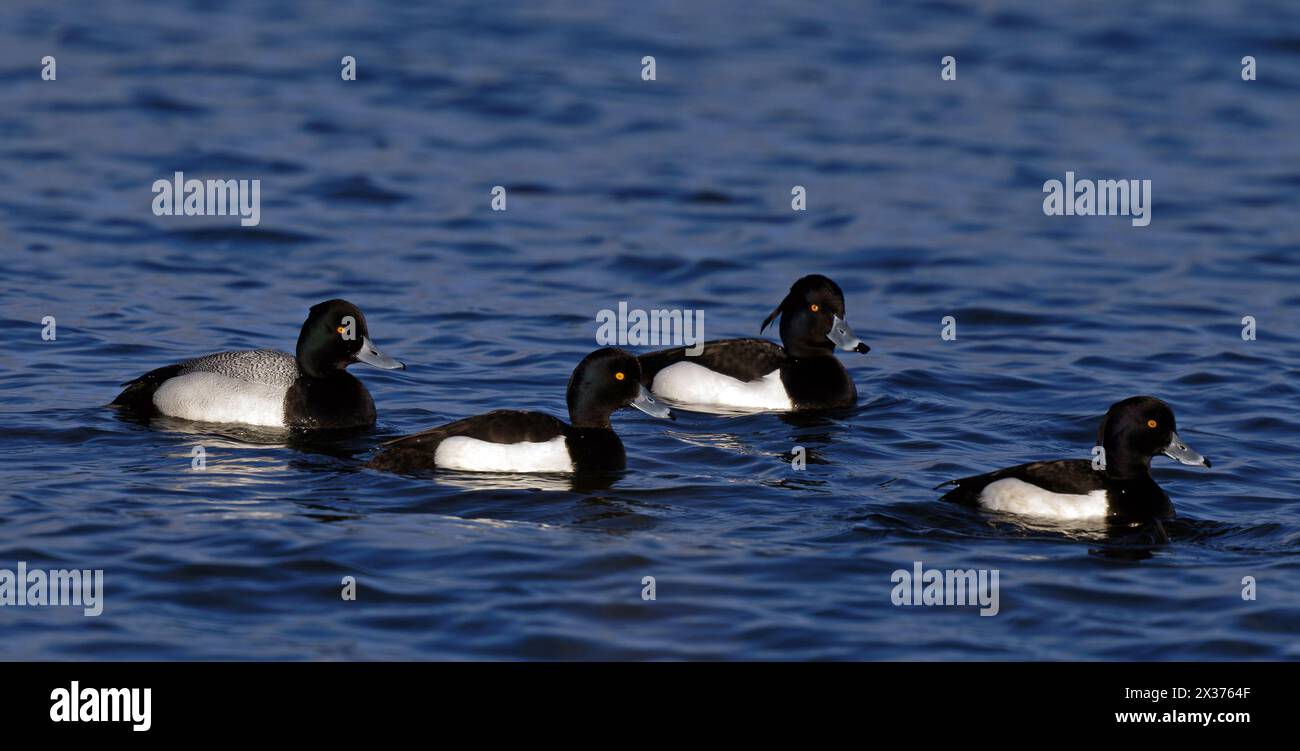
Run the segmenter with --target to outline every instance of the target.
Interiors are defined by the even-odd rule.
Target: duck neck
[[[345,368],[336,366],[322,361],[320,357],[314,358],[299,348],[295,358],[297,363],[300,376],[313,379],[337,379],[348,374]]]
[[[570,404],[569,409],[570,423],[575,429],[590,430],[613,430],[610,421],[611,410],[594,408]]]
[[[783,348],[788,356],[795,359],[806,359],[834,357],[834,347],[825,347],[818,345],[811,345],[803,342],[795,341],[783,341]]]
[[[1151,457],[1139,457],[1111,447],[1106,447],[1106,473],[1108,477],[1118,480],[1135,481],[1150,480],[1150,465]]]

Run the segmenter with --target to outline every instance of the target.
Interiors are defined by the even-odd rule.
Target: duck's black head
[[[384,369],[404,369],[404,365],[379,351],[371,341],[365,317],[359,308],[345,300],[333,299],[313,306],[301,329],[296,348],[296,357],[302,373],[315,378],[326,377],[359,361]]]
[[[609,417],[617,408],[632,406],[656,417],[671,418],[671,412],[651,395],[641,383],[641,370],[638,360],[628,352],[615,348],[602,348],[586,356],[573,371],[567,387],[567,402],[572,424],[576,427],[610,428]]]
[[[1186,446],[1177,434],[1174,414],[1171,408],[1161,400],[1148,396],[1135,396],[1116,403],[1110,407],[1099,428],[1098,442],[1105,448],[1106,474],[1119,478],[1139,478],[1148,475],[1151,459],[1158,454],[1165,454],[1184,464],[1210,467],[1210,461]]]
[[[781,319],[780,334],[785,349],[793,357],[829,355],[837,345],[846,350],[867,353],[871,348],[858,339],[846,322],[844,297],[839,285],[823,275],[812,274],[796,281],[783,301],[763,322],[760,333],[779,315]]]

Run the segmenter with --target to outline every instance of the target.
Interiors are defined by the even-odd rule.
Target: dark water
[[[1300,657],[1300,510],[1297,190],[1300,180],[1300,11],[1291,3],[1081,3],[1072,11],[1027,3],[823,4],[801,9],[754,3],[623,3],[593,14],[583,2],[514,10],[499,4],[353,4],[115,3],[69,11],[21,1],[0,8],[0,318],[9,337],[0,352],[0,565],[105,569],[105,614],[36,607],[0,609],[0,656],[11,659],[766,658],[895,659],[1272,659]],[[360,468],[376,440],[498,406],[562,411],[568,371],[595,344],[595,312],[618,306],[705,309],[709,337],[751,335],[794,278],[817,270],[838,280],[869,356],[843,356],[862,393],[857,410],[818,418],[682,416],[669,425],[630,411],[616,416],[630,468],[609,488],[490,478],[411,479]],[[287,444],[271,435],[167,422],[141,426],[104,408],[121,382],[155,366],[222,349],[292,346],[308,306],[341,295],[364,308],[377,343],[411,367],[403,374],[356,368],[379,404],[374,434]],[[1111,402],[1140,392],[1174,405],[1184,439],[1216,462],[1211,471],[1155,462],[1180,515],[1167,544],[1026,524],[935,504],[939,481],[1035,458],[1088,456],[1098,419]],[[262,179],[262,224],[152,216],[150,184],[178,169],[190,176]],[[1153,180],[1153,222],[1043,216],[1042,184],[1070,170],[1087,177]],[[891,606],[891,572],[920,560],[928,567],[999,569],[1002,612]],[[492,185],[508,187],[508,211],[488,210]],[[958,80],[940,81],[939,57],[957,56]],[[790,211],[791,186],[807,187],[809,211]],[[358,58],[358,81],[340,81],[341,56]],[[57,56],[58,81],[39,80],[42,56]],[[1242,56],[1257,56],[1259,81],[1241,81]],[[657,81],[640,80],[642,56],[657,56]],[[343,576],[358,578],[359,600],[340,600]],[[57,317],[57,341],[41,341],[41,317]],[[940,319],[957,318],[958,340],[940,340]],[[810,452],[805,472],[788,465],[794,445]],[[657,600],[642,601],[642,577],[657,577]],[[1258,340],[1240,338],[1242,317],[1256,317]],[[207,449],[207,471],[191,470],[193,446]],[[1242,600],[1242,577],[1256,577],[1258,600]]]

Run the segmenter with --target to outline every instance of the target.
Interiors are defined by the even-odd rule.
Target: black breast
[[[363,384],[345,371],[341,370],[327,378],[315,378],[300,376],[285,394],[285,422],[288,427],[319,429],[367,427],[375,425],[376,413],[372,398]]]
[[[602,472],[623,470],[626,465],[626,454],[623,444],[615,432],[608,428],[569,428],[565,439],[577,471],[582,472]]]
[[[1130,480],[1108,480],[1107,485],[1108,511],[1108,521],[1115,524],[1126,525],[1158,519],[1167,519],[1175,516],[1174,507],[1167,495],[1149,475],[1144,477]]]
[[[781,377],[795,410],[829,409],[854,406],[857,401],[856,386],[842,363],[832,355],[792,359],[781,367]]]

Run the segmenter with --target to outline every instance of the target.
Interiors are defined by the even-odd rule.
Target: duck
[[[363,383],[345,370],[356,361],[387,370],[405,369],[405,365],[383,353],[372,342],[364,313],[355,305],[343,299],[331,299],[312,306],[300,331],[294,355],[271,349],[220,352],[161,367],[123,384],[124,389],[109,405],[133,414],[147,417],[164,416],[211,423],[230,423],[275,428],[302,429],[336,429],[374,426],[376,419],[375,403]]]
[[[1210,460],[1188,447],[1178,434],[1174,411],[1164,402],[1153,396],[1136,396],[1113,403],[1100,423],[1097,440],[1102,449],[1094,460],[1072,459],[1028,463],[943,483],[935,489],[955,485],[940,499],[986,510],[1068,522],[1092,520],[1127,525],[1172,518],[1175,513],[1171,500],[1150,475],[1151,458],[1163,454],[1183,464],[1210,468]]]
[[[432,469],[508,473],[574,473],[619,471],[626,467],[626,450],[609,422],[613,412],[628,405],[657,418],[672,418],[671,411],[657,400],[641,383],[639,362],[633,355],[619,348],[602,348],[587,355],[573,370],[566,389],[569,424],[543,411],[496,410],[383,442],[368,464],[371,468],[407,474]]]
[[[694,355],[685,346],[640,355],[642,377],[652,393],[683,409],[703,411],[807,411],[855,406],[858,390],[843,364],[833,355],[836,348],[864,354],[870,351],[846,323],[845,302],[841,288],[826,276],[814,274],[797,279],[781,302],[761,324],[760,334],[779,316],[781,345],[758,337],[706,341]]]

